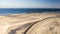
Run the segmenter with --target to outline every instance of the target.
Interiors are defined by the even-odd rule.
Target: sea
[[[0,15],[4,15],[11,14],[16,14],[27,13],[36,13],[47,12],[60,12],[60,9],[58,8],[0,8]]]

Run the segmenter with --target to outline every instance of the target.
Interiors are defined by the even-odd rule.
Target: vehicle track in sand
[[[31,25],[24,33],[25,34],[38,34],[36,33],[40,34],[42,33],[40,33],[36,32],[38,33],[34,32],[37,31],[33,29],[35,29],[37,24],[40,23],[45,20],[57,18],[60,18],[60,16],[57,16],[53,17],[48,17],[44,19],[34,22],[35,23]],[[53,20],[51,21],[55,21],[57,20]],[[43,23],[43,25],[45,24],[47,23]],[[39,24],[40,26],[42,25],[40,24]],[[58,33],[53,33],[56,34]],[[39,28],[38,26],[37,28]],[[52,22],[52,24],[53,24],[53,23]],[[57,24],[57,23],[56,22],[56,24]],[[47,26],[48,26],[48,25],[47,24]],[[32,31],[33,31],[33,32],[32,33]],[[51,34],[52,34],[52,33],[51,32]]]
[[[35,33],[35,31],[37,31],[39,29],[38,26],[40,26],[40,30],[43,28],[45,28],[48,27],[48,25],[46,26],[45,24],[48,24],[47,22],[49,22],[50,25],[52,24],[53,25],[57,23],[50,23],[50,21],[54,22],[53,21],[57,21],[58,22],[57,20],[59,20],[60,18],[59,18],[60,17],[60,13],[42,13],[40,14],[40,13],[38,13],[36,14],[36,13],[33,13],[33,14],[30,13],[30,14],[27,15],[27,14],[23,14],[23,16],[19,14],[17,16],[16,15],[9,16],[7,15],[7,17],[5,16],[3,18],[1,16],[0,21],[2,21],[3,24],[6,22],[6,25],[8,25],[8,26],[4,26],[4,27],[8,27],[6,29],[3,30],[2,28],[2,31],[6,31],[7,32],[7,34],[32,34]],[[52,31],[55,27],[51,28],[51,26],[50,26],[50,30]],[[36,27],[37,27],[38,29],[36,30],[34,26],[37,25]],[[43,21],[47,20],[47,22],[44,23]],[[28,33],[33,31],[33,33]],[[46,27],[43,27],[44,24]],[[52,19],[48,21],[48,19]],[[3,32],[3,34],[6,32]],[[13,18],[12,16],[14,16]],[[41,23],[42,21],[43,23]],[[55,18],[58,18],[58,19]],[[40,25],[40,24],[42,24]],[[39,23],[39,24],[38,24]],[[38,24],[38,25],[37,24]],[[59,24],[58,24],[59,25]],[[39,32],[39,31],[38,31]],[[41,31],[40,31],[41,32]],[[57,34],[57,33],[56,34]]]

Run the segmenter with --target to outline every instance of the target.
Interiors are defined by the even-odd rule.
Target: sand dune
[[[46,12],[46,13],[23,13],[23,14],[10,14],[10,15],[0,16],[0,34],[56,34],[55,32],[57,32],[57,34],[60,34],[59,32],[60,32],[59,30],[60,30],[59,28],[59,26],[57,27],[57,26],[55,26],[57,23],[55,24],[54,21],[57,21],[58,23],[60,23],[59,19],[60,19],[60,12]],[[56,27],[56,28],[54,28],[54,30],[50,31],[47,29],[48,28],[50,27],[50,25],[53,26],[53,27],[51,27],[51,30],[53,27]],[[48,19],[41,22],[40,21],[46,18],[53,17],[53,18]],[[56,31],[57,29],[58,31]],[[55,17],[55,18],[54,18]],[[52,24],[52,25],[51,24]],[[60,25],[60,24],[59,24]],[[32,27],[31,27],[32,26]],[[46,30],[47,30],[47,31]],[[48,32],[47,32],[48,31]]]

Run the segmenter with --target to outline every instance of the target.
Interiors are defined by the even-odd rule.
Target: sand
[[[59,28],[60,26],[59,26],[60,24],[58,26],[55,26],[56,24],[54,23],[54,21],[57,21],[58,23],[60,23],[59,19],[60,20],[60,12],[46,12],[46,13],[23,13],[23,14],[10,14],[10,15],[0,16],[0,34],[56,34],[55,32],[57,32],[57,34],[60,34],[59,32],[60,32],[60,29]],[[49,25],[51,25],[52,24],[54,27],[57,27],[52,30],[52,31],[49,31],[49,29],[46,29],[50,27]],[[44,20],[44,21],[42,21],[43,19],[48,18],[48,19]],[[53,17],[53,18],[51,18],[49,19],[49,17]],[[42,21],[41,23],[40,21]],[[33,26],[31,27],[31,26]],[[48,30],[46,31],[46,30]],[[55,18],[54,17],[55,17]],[[54,24],[55,24],[55,25]],[[51,28],[52,28],[52,27]]]

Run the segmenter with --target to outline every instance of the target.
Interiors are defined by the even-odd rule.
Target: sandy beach
[[[53,25],[53,23],[50,22],[56,21],[60,23],[60,14],[59,14],[60,12],[46,12],[46,13],[22,13],[22,14],[10,14],[10,15],[0,16],[0,34],[55,34],[55,32],[57,32],[57,34],[60,34],[59,32],[60,32],[60,29],[59,28],[60,26],[56,26],[56,28],[53,31],[50,31],[48,30],[49,33],[47,33],[47,31],[45,31],[49,27],[50,24],[52,24]],[[44,21],[40,22],[42,20],[49,17],[53,17],[53,18],[50,18],[50,19],[44,20]],[[50,27],[52,28],[55,27],[55,25],[53,27]],[[54,17],[56,17],[55,19]],[[36,25],[35,23],[37,23]],[[45,29],[43,29],[44,27]],[[43,24],[45,24],[43,25]],[[44,25],[46,25],[44,26]],[[39,28],[37,29],[37,28]],[[31,33],[31,32],[33,32]],[[42,32],[40,33],[40,32]],[[58,17],[59,17],[59,18]],[[59,25],[60,25],[60,24]],[[31,27],[32,26],[32,27]],[[42,29],[41,28],[42,28]],[[57,30],[57,31],[56,30]],[[58,31],[59,30],[59,31]]]

